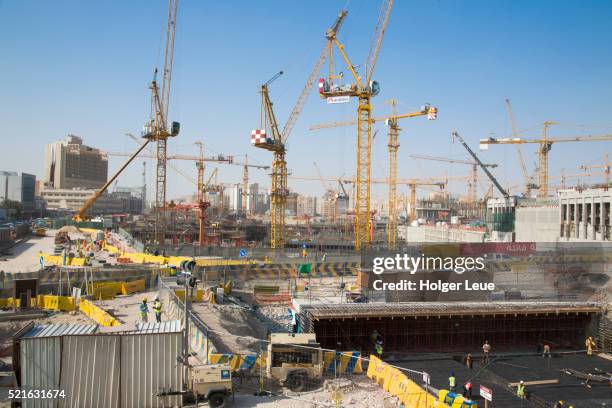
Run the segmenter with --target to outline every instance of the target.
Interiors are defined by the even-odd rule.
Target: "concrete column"
[[[593,196],[592,195],[590,199],[591,203],[591,220],[590,224],[589,229],[590,236],[589,239],[594,240],[596,240],[596,231],[595,227],[596,223],[596,217],[595,219],[596,214],[595,207],[595,197]]]
[[[582,231],[580,237],[580,238],[585,239],[587,239],[587,229],[588,223],[586,218],[587,214],[586,207],[586,201],[583,196],[581,199],[582,211]]]
[[[600,231],[600,240],[603,241],[605,240],[606,225],[605,224],[605,207],[604,198],[602,194],[599,198],[600,204],[600,219],[599,223]]]

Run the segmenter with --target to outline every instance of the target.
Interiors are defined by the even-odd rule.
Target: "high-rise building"
[[[35,198],[36,176],[31,174],[6,171],[0,171],[0,202],[7,200],[19,202],[21,205],[24,213],[30,213],[35,207]]]
[[[240,213],[242,209],[242,191],[241,186],[237,184],[232,186],[225,189],[225,198],[227,201],[227,207],[231,213]]]
[[[316,212],[316,197],[309,197],[300,195],[297,199],[297,215],[300,216],[306,215],[311,217],[315,216]]]
[[[96,189],[102,186],[107,181],[108,173],[108,159],[106,154],[95,148],[84,145],[83,141],[80,137],[72,135],[68,135],[65,141],[59,141],[46,145],[45,150],[45,163],[43,180],[47,188],[68,189],[78,188],[83,189]]]
[[[289,193],[287,196],[286,201],[285,213],[290,216],[295,216],[297,213],[297,204],[298,194],[296,193]]]
[[[259,199],[259,183],[254,183],[249,186],[249,193],[247,197],[247,206],[250,214],[254,214],[259,213],[260,207],[258,199]]]

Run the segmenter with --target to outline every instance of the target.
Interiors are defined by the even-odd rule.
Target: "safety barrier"
[[[338,375],[343,374],[360,374],[363,372],[362,365],[361,353],[356,351],[350,352],[344,352],[324,351],[323,356],[324,369],[325,373]],[[262,357],[258,354],[243,354],[223,353],[209,352],[208,359],[211,364],[229,364],[233,371],[252,371],[257,370],[261,367],[265,367],[266,363],[266,359],[265,352]]]
[[[21,305],[20,299],[16,299],[11,297],[9,298],[0,298],[0,308],[6,309],[7,308],[11,308],[20,307]],[[36,300],[33,298],[32,300],[34,304]]]
[[[191,298],[192,302],[202,302],[204,299],[204,290],[200,288],[199,288],[192,294]],[[175,289],[174,291],[177,297],[182,301],[185,299],[185,290],[183,289]]]
[[[41,309],[49,310],[70,311],[74,311],[76,308],[74,298],[66,296],[42,295],[38,295],[36,299],[36,306]]]
[[[261,357],[257,354],[253,354],[209,353],[209,362],[212,364],[229,364],[231,369],[233,372],[240,371],[257,371],[261,367],[265,367],[266,363],[265,356]]]
[[[145,279],[140,279],[142,280],[138,280],[129,282],[121,282],[120,285],[120,290],[121,294],[126,295],[137,292],[140,292],[145,290]]]
[[[400,370],[385,363],[376,356],[371,355],[369,365],[367,371],[367,376],[381,386],[384,390],[397,397],[406,407],[423,408],[451,408],[446,403],[438,401],[435,395],[430,394],[409,378]]]
[[[338,352],[332,351],[325,351],[323,355],[323,360],[325,369],[328,374],[360,374],[363,372],[362,365],[361,353],[357,351]]]
[[[120,325],[119,321],[102,309],[91,302],[81,298],[79,305],[79,309],[82,313],[86,315],[99,324],[106,327],[115,326]]]
[[[64,264],[64,257],[60,255],[52,255],[39,252],[38,259],[42,256],[43,258],[44,265],[55,265],[60,266],[64,265],[69,266],[84,266],[86,263],[86,258],[76,257],[72,257],[66,256]]]

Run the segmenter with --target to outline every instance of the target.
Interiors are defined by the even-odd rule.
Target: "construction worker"
[[[161,323],[162,304],[161,303],[159,299],[159,297],[156,297],[153,304],[153,310],[155,314],[156,321],[157,323]]]
[[[483,351],[483,361],[489,362],[489,357],[491,349],[491,347],[487,339],[485,341],[482,347]]]
[[[545,357],[551,357],[551,349],[549,344],[548,343],[544,343],[543,349],[543,353],[542,356]]]
[[[473,367],[473,359],[471,354],[468,354],[465,360],[465,363],[467,367],[471,370]]]
[[[456,383],[456,379],[453,371],[452,370],[448,380],[449,382],[449,388],[450,392],[454,392],[455,390]]]
[[[382,359],[383,350],[383,346],[381,338],[380,340],[377,340],[374,347],[375,351],[378,356],[378,358]]]
[[[149,311],[146,298],[143,298],[142,302],[139,307],[140,311],[141,322],[146,323],[148,322],[148,313]]]
[[[585,343],[587,350],[587,354],[588,356],[592,356],[593,354],[593,349],[594,349],[596,345],[595,342],[591,336],[590,336],[586,339]]]
[[[563,408],[564,406],[564,402],[561,400],[559,400],[556,404],[555,402],[554,408]]]
[[[525,387],[524,382],[522,379],[517,386],[517,390],[516,392],[518,397],[522,399],[525,399]]]

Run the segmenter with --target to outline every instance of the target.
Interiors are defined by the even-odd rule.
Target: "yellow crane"
[[[287,179],[287,170],[285,157],[287,140],[301,112],[313,85],[327,55],[328,50],[331,49],[331,43],[335,38],[347,13],[343,10],[337,17],[334,23],[326,32],[326,43],[308,78],[304,87],[281,133],[273,111],[269,95],[269,84],[283,74],[282,70],[261,86],[260,91],[262,100],[259,129],[253,130],[251,134],[251,143],[256,147],[271,151],[273,153],[270,219],[271,223],[270,244],[271,248],[283,248],[285,240],[285,209],[288,192]]]
[[[392,99],[388,101],[392,108],[393,114],[388,116],[371,118],[371,122],[384,121],[389,128],[388,132],[389,166],[389,180],[388,205],[389,217],[387,233],[388,246],[391,248],[395,247],[397,231],[397,157],[399,146],[399,133],[402,129],[398,126],[398,120],[406,118],[425,116],[430,120],[436,120],[438,109],[427,104],[418,111],[401,114],[397,114],[396,109],[396,101]],[[320,129],[337,127],[354,125],[358,122],[354,120],[352,121],[336,122],[314,125],[310,127],[310,131]]]
[[[609,185],[610,183],[610,164],[608,160],[608,155],[607,152],[604,156],[603,160],[604,160],[603,164],[600,164],[582,165],[578,168],[582,170],[587,170],[595,168],[602,168],[604,172],[605,180],[605,184]]]
[[[516,149],[524,181],[524,188],[523,192],[525,197],[530,197],[531,189],[535,187],[535,183],[533,183],[528,173],[521,147],[520,145],[516,145]],[[507,97],[505,100],[510,123],[512,128],[512,137],[514,138],[518,137],[518,133],[516,125],[513,114],[512,106],[510,101]]]
[[[473,161],[449,158],[445,157],[430,156],[424,155],[413,154],[408,157],[419,159],[437,161],[458,164],[465,164],[471,166],[471,172],[470,177],[468,180],[468,199],[470,203],[477,203],[477,192],[478,176],[477,171],[479,163]],[[487,163],[482,163],[482,166],[486,167],[493,168],[497,167],[497,164]]]
[[[357,114],[357,175],[355,209],[355,247],[359,249],[370,245],[371,239],[370,185],[371,163],[372,117],[371,98],[379,93],[380,89],[378,82],[372,80],[375,67],[393,4],[394,0],[383,0],[379,15],[377,24],[365,64],[363,77],[356,72],[356,66],[349,60],[344,46],[334,34],[329,47],[329,77],[319,79],[319,91],[321,98],[326,98],[328,103],[345,102],[351,97],[356,97],[358,101]],[[336,84],[334,80],[342,76],[335,74],[333,68],[333,44],[337,48],[354,80],[354,84],[346,85]]]
[[[168,23],[167,22],[165,55],[161,89],[158,85],[156,77],[157,68],[150,86],[151,96],[150,120],[145,124],[142,136],[147,142],[155,141],[157,145],[156,154],[156,186],[155,209],[156,220],[155,225],[155,237],[159,245],[163,245],[165,241],[166,201],[166,184],[167,141],[169,137],[177,136],[181,125],[177,122],[168,123],[168,116],[171,88],[171,82],[173,63],[176,22],[179,0],[169,0]]]
[[[608,141],[612,140],[612,134],[592,136],[588,135],[584,136],[548,138],[548,127],[558,122],[545,121],[544,123],[540,139],[504,138],[498,139],[494,138],[482,139],[479,141],[481,150],[488,150],[488,145],[501,144],[539,144],[538,153],[539,158],[538,171],[538,182],[539,186],[538,195],[539,198],[548,198],[548,155],[554,143],[582,142]]]

